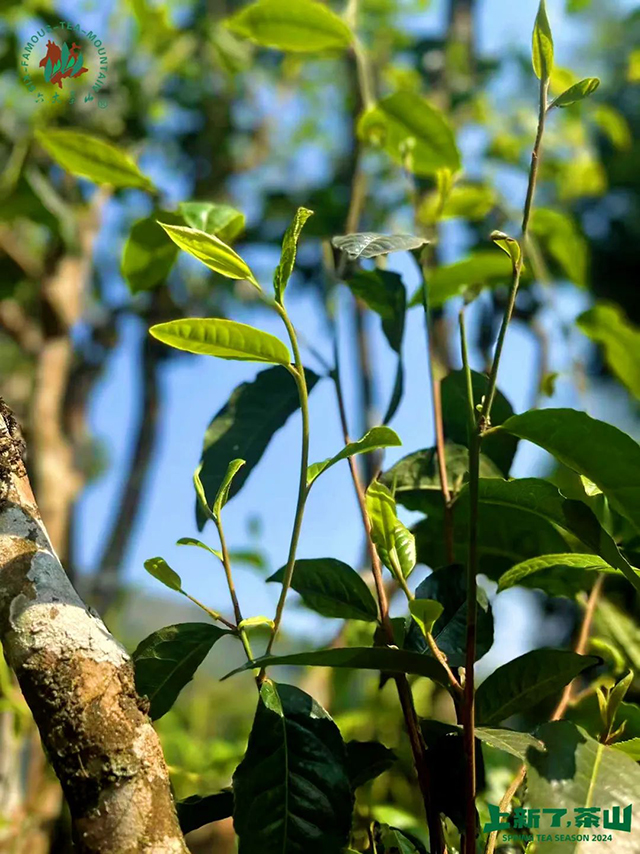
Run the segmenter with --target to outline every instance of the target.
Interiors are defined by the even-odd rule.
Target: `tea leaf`
[[[374,481],[367,490],[366,497],[366,506],[371,525],[371,537],[378,551],[381,561],[393,574],[400,574],[406,579],[415,566],[416,560],[415,541],[413,536],[397,517],[396,512],[396,504],[392,494],[388,488],[378,481]]]
[[[171,347],[192,353],[213,356],[223,359],[270,363],[284,365],[290,364],[290,354],[284,343],[273,335],[245,324],[220,318],[186,318],[157,324],[148,330],[152,336]]]
[[[226,675],[226,679],[238,673],[258,667],[285,666],[312,666],[367,670],[423,676],[431,679],[446,688],[450,684],[445,670],[434,658],[414,652],[388,647],[351,647],[326,649],[280,656],[265,656],[249,662]]]
[[[412,617],[419,626],[425,636],[432,633],[435,623],[441,615],[443,611],[443,606],[440,602],[430,599],[416,599],[409,602],[409,610]]]
[[[347,254],[350,260],[361,258],[367,259],[399,251],[406,251],[419,248],[428,242],[425,238],[407,234],[387,235],[369,232],[364,232],[332,237],[332,242],[334,247]]]
[[[524,761],[528,750],[532,748],[543,750],[545,745],[538,739],[528,733],[520,732],[502,728],[494,728],[476,727],[475,732],[476,738],[493,748],[510,754]]]
[[[186,834],[214,821],[219,821],[232,816],[233,810],[233,793],[230,789],[205,796],[193,795],[175,803],[181,831]]]
[[[322,3],[311,0],[296,0],[289,2],[282,0],[261,0],[245,7],[226,22],[231,31],[240,36],[247,37],[261,46],[274,48],[284,51],[311,53],[328,50],[344,50],[352,43],[353,35],[343,20]]]
[[[121,265],[121,271],[132,293],[153,289],[164,281],[172,268],[178,253],[177,247],[166,240],[166,235],[158,223],[156,214],[142,219],[133,224],[124,247]],[[179,218],[168,212],[162,212],[161,216],[166,221],[174,220],[178,222]]]
[[[588,97],[597,89],[601,81],[597,78],[586,78],[571,86],[559,96],[553,100],[549,107],[566,107],[576,103]]]
[[[496,725],[515,714],[526,711],[547,697],[558,692],[583,671],[600,662],[597,657],[580,655],[566,650],[540,649],[523,654],[495,670],[479,687],[476,696],[476,712],[479,725],[487,727]]]
[[[345,747],[338,729],[326,711],[306,693],[295,687],[266,680],[262,688],[245,756],[233,775],[234,809],[234,828],[239,838],[239,851],[269,854],[339,854],[348,841],[353,805],[353,796],[347,772]]]
[[[307,485],[312,484],[319,475],[340,461],[344,460],[351,456],[358,454],[370,453],[383,448],[401,445],[401,441],[397,435],[392,429],[385,426],[372,427],[362,438],[345,446],[338,454],[321,462],[315,463],[309,466],[307,474]]]
[[[180,203],[178,207],[181,214],[188,226],[215,236],[226,243],[230,243],[245,229],[245,215],[228,204],[205,202],[191,201]]]
[[[285,233],[282,245],[281,260],[275,271],[274,278],[274,288],[277,300],[281,302],[286,288],[293,271],[295,263],[299,238],[303,228],[309,217],[313,215],[313,211],[300,207],[297,211],[295,217]]]
[[[182,592],[182,584],[180,576],[173,570],[163,558],[159,557],[156,557],[145,560],[144,566],[148,573],[158,580],[170,589]]]
[[[212,511],[214,518],[219,519],[222,508],[226,503],[229,497],[229,491],[233,480],[238,471],[245,465],[246,461],[241,459],[237,459],[230,462],[213,504]]]
[[[640,399],[640,329],[629,321],[620,307],[612,303],[597,302],[594,307],[577,317],[577,325],[585,335],[602,346],[607,364],[614,374],[636,398]]]
[[[132,655],[135,671],[136,692],[141,696],[146,696],[150,703],[150,717],[154,720],[159,719],[172,707],[180,692],[192,679],[196,671],[216,641],[229,632],[207,623],[183,623],[165,627],[155,632],[142,641]]]
[[[246,280],[259,290],[261,289],[252,272],[248,266],[234,250],[217,237],[195,228],[166,224],[160,221],[159,223],[173,242],[181,249],[194,256],[212,270],[228,278]]]
[[[325,617],[343,619],[353,619],[373,622],[377,620],[378,614],[377,604],[365,582],[356,571],[343,562],[333,558],[317,558],[296,560],[291,588],[300,594],[306,606]],[[282,583],[285,568],[281,568],[266,581]]]
[[[46,128],[36,130],[36,138],[57,164],[67,171],[75,175],[86,178],[98,184],[104,184],[116,187],[129,187],[150,191],[154,189],[151,180],[142,174],[134,160],[127,154],[111,143],[81,131]]]
[[[185,545],[197,547],[207,551],[222,561],[222,553],[210,547],[201,541],[195,538],[186,537],[178,540],[176,544],[179,545]]]
[[[533,66],[536,76],[540,79],[544,81],[548,80],[553,69],[554,51],[553,40],[546,9],[545,0],[540,0],[539,8],[534,27],[532,43],[532,52]]]
[[[433,176],[439,169],[448,168],[453,174],[460,169],[460,157],[453,130],[444,114],[418,94],[407,91],[400,91],[381,100],[374,106],[365,111],[358,122],[358,134],[361,139],[382,147],[397,163],[418,176]]]
[[[477,250],[465,259],[452,264],[439,266],[428,275],[427,282],[429,307],[440,308],[450,299],[464,295],[469,288],[480,289],[509,283],[512,275],[512,263],[501,254],[490,250]],[[411,306],[422,304],[422,285],[409,301]]]
[[[362,742],[354,740],[346,743],[347,765],[347,771],[351,785],[354,790],[379,776],[393,766],[397,759],[395,753],[380,743],[375,741]]]
[[[207,429],[205,434],[201,459],[200,477],[205,495],[205,500],[210,506],[215,499],[230,462],[241,452],[246,463],[238,472],[229,489],[228,498],[232,498],[242,487],[250,473],[260,460],[273,436],[300,406],[297,386],[291,374],[282,367],[274,367],[260,372],[252,382],[243,383],[236,388],[223,408],[217,412]],[[308,369],[305,373],[308,391],[312,390],[320,377]],[[206,521],[206,514],[197,509],[198,526],[201,530]]]
[[[539,445],[568,467],[588,478],[599,487],[616,510],[640,528],[640,446],[629,436],[613,426],[592,418],[585,413],[569,409],[544,409],[512,416],[499,427],[499,432],[503,431]]]

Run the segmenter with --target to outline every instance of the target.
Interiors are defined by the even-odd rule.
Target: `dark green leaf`
[[[249,325],[230,320],[218,318],[186,318],[153,325],[149,330],[151,335],[171,347],[192,353],[212,356],[223,359],[258,362],[286,365],[290,364],[291,359],[289,351],[281,340],[270,334]]]
[[[178,251],[175,245],[167,241],[165,233],[157,221],[157,214],[137,221],[132,227],[124,247],[121,266],[122,275],[126,280],[132,293],[153,289],[165,280],[175,261]],[[177,217],[164,211],[160,216],[171,223],[172,218],[178,221]]]
[[[532,52],[533,66],[536,76],[540,79],[544,81],[548,80],[553,69],[554,61],[554,48],[552,35],[546,9],[545,0],[540,0],[539,8],[534,27],[532,43]]]
[[[599,659],[592,656],[579,655],[571,651],[548,649],[540,649],[529,652],[514,659],[496,670],[479,686],[476,696],[476,713],[478,724],[486,727],[495,725],[515,714],[529,710],[531,706],[558,692],[582,672],[598,663]]]
[[[436,660],[414,652],[386,647],[353,647],[327,649],[281,656],[265,656],[242,666],[228,674],[225,679],[240,672],[258,667],[282,666],[286,665],[299,666],[314,666],[369,670],[423,676],[437,682],[445,687],[450,686],[444,669]]]
[[[397,502],[408,509],[429,513],[436,507],[442,507],[442,496],[436,449],[430,448],[417,451],[401,459],[381,476],[381,482],[392,491]],[[464,446],[446,443],[445,448],[446,466],[449,488],[454,496],[460,491],[468,473],[468,450]],[[481,454],[480,459],[480,477],[485,478],[495,477],[502,478],[502,473],[490,459]]]
[[[318,558],[316,559],[300,559],[295,562],[292,586],[301,596],[306,606],[325,617],[344,619],[353,619],[376,622],[378,614],[376,602],[365,582],[356,571],[343,562],[333,558]],[[282,583],[285,568],[281,568],[267,580]]]
[[[343,50],[351,44],[353,37],[350,30],[343,20],[324,4],[310,0],[298,0],[294,3],[287,3],[282,0],[261,0],[244,7],[226,23],[230,30],[238,35],[246,37],[260,45],[286,51],[306,53],[315,53],[328,50]]]
[[[567,813],[562,819],[562,828],[567,820],[574,821],[575,811],[595,806],[595,814],[601,821],[607,817],[623,820],[626,808],[630,824],[627,831],[609,829],[595,832],[613,836],[613,841],[605,843],[590,843],[598,847],[605,847],[619,854],[637,854],[637,834],[631,826],[633,807],[640,797],[640,767],[629,757],[594,740],[578,727],[567,721],[557,721],[541,725],[536,734],[545,744],[546,751],[530,750],[528,754],[528,781],[525,806],[543,809],[566,809]],[[571,827],[566,831],[550,831],[550,840],[536,844],[536,851],[542,854],[566,854],[591,847],[585,843],[572,844],[558,838],[564,833],[571,834],[575,829]],[[591,835],[588,830],[576,831]]]
[[[585,476],[599,487],[616,510],[640,528],[640,446],[630,437],[612,425],[592,418],[585,413],[569,409],[546,409],[529,411],[509,418],[500,428],[499,432],[504,431],[539,445],[568,467]]]
[[[364,112],[358,123],[358,134],[361,139],[383,148],[395,162],[419,176],[433,176],[440,170],[446,168],[455,173],[460,169],[460,156],[453,131],[445,115],[420,95],[409,91],[400,91],[385,98]]]
[[[179,210],[186,224],[190,227],[216,236],[226,243],[231,243],[245,228],[245,217],[241,212],[226,204],[194,201],[180,203]]]
[[[566,553],[568,554],[545,555],[519,563],[506,572],[499,580],[499,592],[514,586],[543,589],[549,596],[567,596],[572,597],[579,591],[589,589],[600,572],[614,573],[618,572],[599,556],[590,554]],[[635,569],[636,574],[640,575],[640,570]]]
[[[399,251],[407,251],[419,248],[427,242],[425,238],[407,234],[388,235],[369,232],[364,232],[332,237],[332,242],[334,247],[345,253],[352,261],[361,258],[367,259]]]
[[[193,795],[175,804],[182,833],[186,834],[207,824],[231,817],[233,813],[233,791],[223,791],[205,796]]]
[[[240,490],[250,473],[260,460],[272,437],[299,407],[299,397],[296,383],[288,371],[280,366],[260,372],[252,382],[242,384],[235,389],[225,406],[214,416],[205,433],[201,462],[200,476],[209,506],[213,503],[231,460],[241,453],[246,463],[234,479],[229,491],[230,499]],[[319,378],[311,370],[305,370],[308,390],[312,390]],[[207,518],[198,510],[198,525],[201,530]]]
[[[432,633],[439,648],[444,652],[452,666],[465,666],[467,603],[466,578],[465,567],[458,565],[453,565],[436,570],[416,588],[416,599],[435,600],[442,605],[443,611],[435,623]],[[476,655],[479,659],[488,652],[493,643],[493,621],[492,612],[485,593],[480,588],[478,595]]]
[[[467,431],[468,417],[467,390],[464,371],[453,371],[443,381],[441,386],[444,429],[445,435],[449,441],[466,447],[468,443]],[[504,474],[508,474],[517,446],[517,440],[511,437],[505,442],[505,435],[491,434],[483,438],[482,449],[483,454],[494,462]],[[491,414],[492,425],[497,426],[514,414],[510,404],[501,392],[497,390]],[[472,372],[472,385],[475,405],[481,404],[487,390],[488,378],[482,374]]]
[[[37,140],[55,161],[65,170],[75,175],[87,178],[95,183],[110,185],[116,187],[131,187],[149,191],[153,190],[153,185],[149,178],[142,174],[134,160],[127,154],[111,143],[89,134],[75,130],[47,128],[43,128],[36,131]]]
[[[388,423],[394,415],[402,397],[404,381],[404,376],[401,351],[405,325],[406,307],[406,291],[401,278],[398,274],[382,270],[365,271],[361,270],[356,272],[347,280],[347,284],[354,295],[380,316],[384,333],[390,346],[398,355],[398,363],[391,400],[382,423]]]
[[[263,685],[245,757],[233,775],[234,805],[234,827],[239,839],[239,854],[283,854],[339,854],[348,841],[353,803],[353,797],[347,771],[345,747],[338,729],[326,711],[312,698],[296,687],[266,681]]]
[[[378,742],[374,741],[363,742],[354,740],[346,743],[347,765],[347,770],[352,789],[355,789],[374,779],[392,767],[397,758],[394,752]]]
[[[370,453],[383,448],[401,445],[401,441],[393,430],[385,426],[372,427],[361,439],[347,445],[336,455],[321,462],[310,465],[307,472],[307,482],[309,486],[322,473],[340,461],[357,454]]]
[[[295,217],[285,233],[282,245],[281,260],[275,271],[274,278],[274,288],[277,301],[281,301],[286,287],[294,269],[297,251],[297,247],[301,232],[308,218],[313,215],[313,211],[300,206],[297,211]]]
[[[588,97],[597,89],[600,84],[600,79],[593,77],[591,78],[586,78],[573,85],[566,90],[551,103],[550,107],[566,107],[576,103]]]
[[[228,632],[213,625],[202,623],[183,623],[165,627],[153,633],[140,643],[132,656],[135,669],[135,683],[138,694],[147,697],[150,702],[150,717],[154,720],[158,719],[170,710],[182,689],[193,677],[197,669],[204,660],[214,643]]]
[[[173,242],[181,249],[192,255],[212,270],[228,278],[248,281],[261,291],[261,289],[251,270],[241,257],[229,246],[216,236],[194,228],[168,224],[158,221]]]

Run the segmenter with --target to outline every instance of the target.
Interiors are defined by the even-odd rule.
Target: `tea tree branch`
[[[213,518],[218,531],[222,556],[222,561],[234,612],[234,616],[237,626],[237,634],[242,644],[249,661],[252,661],[254,658],[250,643],[245,629],[241,627],[243,618],[238,599],[232,574],[231,561],[221,520],[218,516]]]

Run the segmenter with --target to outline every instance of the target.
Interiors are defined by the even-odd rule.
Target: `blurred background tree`
[[[499,273],[481,266],[490,230],[512,228],[523,190],[535,120],[528,45],[535,3],[509,4],[496,0],[351,0],[346,13],[357,20],[369,66],[363,70],[356,57],[312,57],[261,50],[232,32],[223,21],[243,5],[232,0],[113,0],[106,3],[1,0],[0,47],[0,391],[20,417],[29,447],[28,463],[45,522],[74,581],[131,648],[152,629],[190,614],[140,588],[142,560],[194,528],[190,479],[207,423],[248,370],[234,367],[221,377],[196,361],[177,358],[146,335],[149,324],[179,316],[241,314],[272,324],[245,283],[234,283],[179,257],[151,218],[187,199],[229,204],[230,232],[258,275],[273,268],[284,229],[299,203],[314,209],[299,256],[293,299],[314,368],[331,359],[327,316],[338,316],[352,431],[358,435],[387,409],[396,369],[374,313],[327,277],[324,240],[349,230],[423,231],[434,241],[433,274],[452,298],[470,284],[496,283],[473,306],[470,325],[475,366],[486,364],[507,293]],[[576,105],[556,114],[548,135],[526,287],[520,297],[501,384],[517,409],[541,402],[576,403],[637,434],[640,381],[640,298],[638,294],[640,10],[624,0],[559,0],[548,4],[559,51],[554,95],[587,73],[603,78],[592,110]],[[366,102],[398,90],[420,92],[450,115],[463,155],[465,176],[453,190],[441,227],[435,225],[436,183],[430,178],[411,179],[357,132],[357,118]],[[252,697],[201,679],[159,725],[179,796],[224,787],[242,751],[252,715]],[[57,789],[42,761],[23,706],[6,673],[0,680],[0,835],[12,851],[69,850]],[[279,471],[292,426],[288,424],[237,504],[229,531],[245,570],[239,580],[245,599],[259,614],[274,598],[255,575],[281,563],[290,511],[288,473]],[[19,76],[24,46],[31,35],[64,20],[99,35],[108,53],[107,83],[93,102],[54,102],[42,76],[31,93]],[[138,190],[114,190],[71,179],[52,163],[33,131],[52,127],[85,129],[133,153],[160,191],[156,199]],[[537,593],[510,590],[498,615],[498,640],[485,668],[551,637],[566,639],[573,631],[574,611],[566,600],[550,600]],[[312,689],[325,697],[347,737],[399,742],[393,703],[375,684],[325,676]],[[408,449],[434,445],[421,318],[410,311],[404,341],[406,393],[393,422]],[[358,560],[357,511],[347,478],[339,472],[319,490],[318,506],[338,494],[329,516],[306,525],[302,545],[312,554],[331,528],[335,556]],[[362,809],[402,827],[412,827],[419,809],[403,771],[382,776],[366,791]],[[455,298],[434,311],[434,346],[443,370],[459,365],[448,331],[455,320]],[[319,460],[340,445],[339,424],[325,414],[332,396],[318,389],[313,404],[327,421],[326,435],[316,440]],[[298,645],[318,627],[301,608],[291,622]],[[544,468],[545,458],[527,448],[515,460],[518,472]],[[419,281],[409,259],[392,260],[390,268],[402,274],[410,294]],[[196,557],[195,590],[222,595]],[[221,827],[216,851],[234,850],[229,828]],[[488,783],[499,791],[510,772],[498,765]],[[534,387],[523,387],[531,365],[537,366]],[[425,709],[441,700],[424,689]],[[193,850],[213,850],[209,834]],[[528,614],[527,630],[517,628],[519,614]],[[472,281],[463,261],[476,263]],[[353,198],[367,193],[359,210]]]

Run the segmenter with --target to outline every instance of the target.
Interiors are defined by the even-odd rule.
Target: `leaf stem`
[[[305,374],[295,328],[292,323],[283,304],[275,301],[274,305],[287,330],[294,356],[295,370],[291,371],[297,384],[300,402],[302,421],[302,432],[300,474],[296,508],[288,556],[283,579],[281,593],[277,604],[273,627],[266,650],[264,655],[269,655],[272,649],[281,624],[287,595],[293,578],[297,548],[300,535],[308,491],[307,482],[307,472],[309,460],[309,425],[308,392]],[[259,678],[264,679],[264,667]]]
[[[217,612],[205,605],[197,599],[183,590],[181,590],[184,596],[204,611],[212,620],[220,622],[229,628],[233,632],[237,632],[237,626],[229,621],[218,612]]]
[[[231,562],[221,519],[219,517],[214,517],[214,522],[218,531],[222,555],[222,561],[233,607],[235,620],[237,625],[237,634],[242,644],[249,661],[253,661],[254,657],[248,636],[246,630],[241,627],[243,618],[238,599],[232,574]]]

